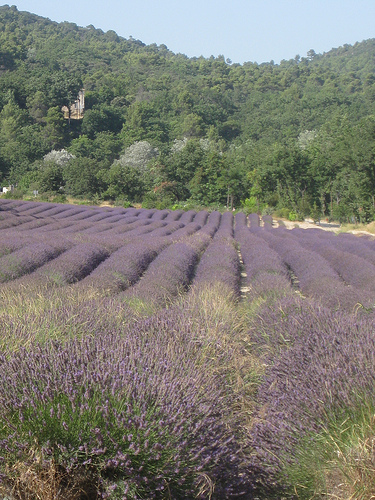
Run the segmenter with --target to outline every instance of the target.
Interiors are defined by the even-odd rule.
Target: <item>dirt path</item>
[[[340,224],[335,223],[331,223],[323,221],[316,224],[312,220],[306,219],[303,221],[290,221],[282,219],[282,223],[284,224],[287,229],[292,229],[298,227],[304,229],[310,229],[312,228],[324,230],[326,231],[337,232],[340,230]],[[346,232],[354,234],[362,234],[369,235],[373,237],[375,236],[372,233],[364,230],[350,230]],[[275,219],[276,226],[278,225],[278,221]]]
[[[341,225],[327,222],[315,223],[312,220],[306,219],[303,221],[291,221],[282,219],[282,223],[286,226],[287,229],[292,229],[298,227],[304,229],[316,228],[328,231],[332,231],[334,232],[340,230],[340,226]]]

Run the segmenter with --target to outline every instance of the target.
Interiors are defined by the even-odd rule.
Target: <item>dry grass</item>
[[[337,440],[333,443],[336,449],[336,456],[331,462],[326,474],[326,481],[327,497],[336,500],[371,500],[375,499],[375,438],[374,429],[372,425],[372,429],[368,428],[370,435],[361,437],[355,436],[352,443],[346,443],[345,445]],[[375,423],[375,415],[372,422]]]
[[[375,221],[372,222],[368,224],[343,224],[338,232],[350,232],[356,234],[370,234],[375,235]]]
[[[352,418],[348,418],[340,424],[335,423],[321,433],[313,448],[307,440],[301,454],[298,455],[298,465],[289,470],[289,477],[293,478],[291,484],[297,498],[302,500],[316,500],[320,499],[339,500],[375,500],[375,416],[372,411],[368,412],[369,407]]]
[[[191,290],[183,300],[183,307],[191,319],[192,329],[200,346],[199,355],[202,363],[207,363],[207,357],[211,360],[217,356],[216,369],[227,374],[228,386],[236,396],[237,404],[235,412],[242,415],[244,428],[249,429],[253,426],[253,413],[255,405],[255,396],[261,377],[264,373],[264,364],[254,353],[250,343],[248,323],[249,319],[248,308],[243,306],[223,284],[216,284]],[[220,359],[220,352],[230,352],[231,356],[226,358],[228,364],[224,366]]]
[[[53,462],[43,466],[40,461],[36,459],[35,465],[27,466],[22,462],[15,464],[9,472],[7,483],[0,483],[0,494],[13,500],[95,500],[99,498],[100,486],[98,479],[93,473],[88,470],[78,468],[72,471],[67,472],[61,467]]]

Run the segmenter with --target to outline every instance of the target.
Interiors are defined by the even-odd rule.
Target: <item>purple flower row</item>
[[[197,267],[193,283],[194,288],[199,287],[214,286],[218,284],[225,289],[235,297],[239,297],[240,293],[240,263],[234,239],[232,238],[218,237],[219,231],[215,236],[213,241],[209,245],[202,256]]]
[[[4,257],[2,256],[9,254],[14,251],[19,249],[29,243],[26,238],[22,238],[18,235],[14,233],[8,233],[4,239],[2,237],[0,240],[0,257]]]
[[[21,248],[11,253],[0,258],[0,282],[6,282],[14,279],[26,274],[30,273],[39,267],[56,257],[66,249],[66,245],[51,242],[51,244],[43,243],[32,243]]]
[[[285,264],[290,270],[292,280],[299,288],[304,295],[309,296],[321,301],[325,305],[334,309],[341,309],[353,311],[360,303],[368,307],[374,302],[370,292],[359,290],[347,285],[339,275],[326,260],[316,252],[305,248],[292,236],[288,230],[283,228],[273,229],[260,228],[258,229],[249,229],[255,234],[263,239],[278,253]]]
[[[91,286],[100,290],[108,294],[113,294],[124,290],[132,286],[138,281],[149,265],[163,248],[167,245],[166,241],[159,239],[148,239],[141,242],[130,243],[122,247],[116,251],[107,259],[103,262],[88,276],[81,282],[81,286]]]
[[[91,273],[97,266],[109,256],[109,252],[105,248],[92,244],[83,243],[76,245],[59,256],[36,270],[31,277],[37,280],[43,279],[45,281],[50,282],[56,285],[72,284],[81,280]]]
[[[370,250],[367,246],[362,245],[360,241],[346,241],[333,236],[329,238],[322,239],[316,233],[312,234],[305,234],[298,234],[298,240],[301,245],[308,249],[318,253],[324,258],[341,277],[345,282],[357,288],[375,292],[375,253]]]
[[[133,301],[134,299],[146,301],[150,304],[162,306],[174,299],[181,293],[185,291],[192,280],[197,262],[201,253],[206,248],[211,238],[205,234],[194,232],[194,234],[182,237],[178,241],[164,249],[150,265],[140,281],[133,287],[124,293],[124,297]],[[173,237],[178,231],[175,231],[169,238]]]
[[[49,342],[43,346],[34,346],[0,357],[2,380],[0,391],[0,435],[1,451],[0,470],[5,480],[6,466],[14,460],[24,460],[26,466],[33,464],[32,450],[38,450],[42,465],[57,459],[59,466],[68,471],[80,466],[102,477],[102,494],[108,493],[115,486],[125,498],[130,491],[140,497],[159,498],[165,488],[173,498],[206,498],[203,477],[215,483],[215,498],[226,498],[250,493],[249,471],[244,468],[241,443],[228,428],[227,421],[233,403],[226,389],[226,383],[210,366],[197,363],[197,346],[187,318],[183,321],[184,328],[175,329],[175,325],[181,323],[181,309],[138,324],[123,335],[106,332],[79,340],[75,338],[65,343]]]
[[[278,310],[274,307],[265,307],[259,312],[257,337],[253,340],[266,355],[269,365],[265,379],[258,391],[258,409],[255,418],[256,423],[252,429],[252,443],[256,451],[252,464],[264,470],[263,480],[268,485],[277,479],[286,482],[284,469],[285,464],[295,464],[298,448],[304,447],[303,441],[307,436],[312,444],[315,434],[323,430],[332,418],[353,420],[366,402],[372,404],[375,396],[375,341],[372,321],[362,320],[346,314],[336,313],[305,301],[288,298],[278,303]]]
[[[249,226],[253,228],[255,227],[259,227],[260,225],[260,219],[258,214],[256,213],[252,213],[248,215],[248,218]]]
[[[240,249],[247,276],[248,283],[251,283],[258,273],[262,273],[267,272],[271,274],[277,274],[287,277],[287,269],[283,263],[278,253],[269,246],[263,239],[259,237],[258,233],[251,232],[246,226],[236,226],[235,233],[235,240],[240,244]]]
[[[291,283],[287,269],[277,252],[271,248],[264,240],[249,230],[244,221],[238,221],[236,217],[235,239],[239,243],[240,251],[246,275],[246,283],[249,288],[247,295],[249,299],[254,299],[258,297],[277,296],[287,295],[292,293]]]
[[[4,216],[0,213],[0,230],[2,230],[10,228],[17,226],[21,226],[23,224],[28,223],[33,220],[32,217],[28,216],[23,216],[11,214],[6,214],[8,215]]]

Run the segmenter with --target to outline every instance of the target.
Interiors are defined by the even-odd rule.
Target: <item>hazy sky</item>
[[[166,0],[16,0],[15,4],[20,11],[28,11],[58,22],[68,21],[84,27],[91,24],[105,31],[111,30],[126,38],[132,36],[147,44],[164,44],[175,53],[183,53],[190,57],[203,55],[205,57],[223,55],[234,62],[241,63],[248,61],[261,63],[273,60],[278,63],[283,59],[291,59],[297,55],[306,56],[308,50],[313,49],[318,53],[326,52],[335,47],[375,37],[375,0],[189,0],[185,2]]]

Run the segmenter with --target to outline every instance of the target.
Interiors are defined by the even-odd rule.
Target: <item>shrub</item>
[[[0,392],[0,442],[2,451],[0,463],[1,479],[11,485],[16,482],[20,463],[41,474],[53,464],[72,477],[79,472],[95,478],[103,497],[118,498],[160,498],[163,491],[168,491],[172,498],[206,498],[211,485],[216,482],[215,495],[220,498],[240,493],[249,476],[240,472],[241,447],[225,423],[227,408],[231,406],[224,381],[207,366],[200,366],[196,361],[196,345],[190,341],[192,334],[187,324],[184,330],[173,333],[174,318],[169,316],[152,322],[148,320],[129,331],[122,337],[109,333],[80,340],[74,339],[66,343],[49,342],[44,346],[35,346],[0,358],[2,381]]]
[[[299,220],[298,214],[294,211],[290,211],[288,214],[288,220],[291,221],[295,221]]]

